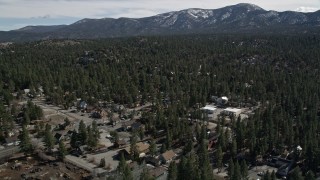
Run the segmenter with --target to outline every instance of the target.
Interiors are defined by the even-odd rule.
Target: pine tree
[[[234,171],[234,163],[232,159],[232,157],[229,162],[228,173],[229,179],[232,180],[234,179],[234,174],[235,176]]]
[[[122,176],[123,178],[123,180],[133,180],[132,172],[131,171],[128,165],[126,165]]]
[[[149,151],[151,156],[155,156],[157,152],[157,149],[156,144],[154,140],[155,139],[151,139],[151,142],[149,147]]]
[[[78,140],[78,136],[76,132],[73,132],[70,139],[70,143],[71,147],[75,148],[78,147],[78,143],[77,145]]]
[[[190,179],[189,174],[189,170],[187,168],[187,159],[184,157],[182,157],[178,166],[178,178],[176,179],[181,180]]]
[[[48,151],[51,152],[53,148],[55,141],[54,143],[54,138],[52,134],[51,127],[49,124],[46,124],[44,137],[43,142],[44,140],[44,144]]]
[[[271,180],[271,176],[268,170],[263,176],[263,180]]]
[[[293,171],[289,178],[291,180],[303,180],[304,179],[302,175],[299,167],[296,167]]]
[[[120,156],[120,161],[117,168],[118,173],[123,173],[126,165],[127,165],[123,154],[122,152]]]
[[[149,172],[147,168],[144,168],[141,174],[140,175],[140,180],[152,180],[153,179]]]
[[[237,160],[234,166],[234,173],[233,180],[237,180],[241,179],[241,171],[240,166],[238,162]]]
[[[271,174],[271,180],[276,180],[277,179],[276,176],[274,169]]]
[[[309,180],[315,180],[316,179],[314,173],[312,171],[308,171],[306,175],[306,178],[304,179]]]
[[[87,130],[86,126],[83,121],[82,119],[79,124],[78,133],[78,139],[81,143],[83,145],[87,143],[87,137],[88,139],[87,134]]]
[[[166,143],[166,149],[171,149],[172,141],[172,135],[170,131],[168,130],[167,129]]]
[[[168,171],[168,180],[177,180],[178,175],[176,163],[174,161],[170,163]]]
[[[23,124],[22,129],[22,131],[19,137],[20,141],[21,141],[20,143],[20,147],[21,151],[25,153],[26,154],[31,153],[33,150],[32,143],[31,145],[31,140],[29,136],[29,133],[25,126]]]
[[[221,172],[222,164],[223,156],[221,146],[218,146],[217,150],[216,151],[216,156],[217,162],[218,172]]]
[[[166,149],[166,145],[167,144],[163,143],[160,150],[160,153],[162,153],[166,152],[167,148]]]
[[[96,141],[95,136],[93,132],[92,131],[92,130],[90,126],[88,126],[87,129],[87,138],[88,136],[87,141],[87,145],[92,148],[96,147],[97,145],[97,139]]]
[[[130,151],[131,159],[134,160],[138,160],[139,158],[139,154],[136,143],[137,143],[137,138],[135,134],[133,134],[130,139]]]
[[[99,140],[100,138],[100,133],[98,128],[97,123],[98,122],[94,121],[92,123],[92,128],[93,136],[96,144]]]
[[[66,149],[64,144],[63,141],[60,141],[59,144],[59,155],[61,159],[65,159],[64,158],[66,154]]]
[[[103,157],[100,161],[99,167],[100,167],[104,168],[106,165],[105,157],[104,159]]]
[[[232,159],[233,158],[236,158],[237,154],[237,144],[235,140],[232,140],[231,154]]]
[[[212,173],[212,167],[210,163],[208,149],[207,150],[208,145],[207,140],[202,140],[200,145],[199,146],[197,156],[198,154],[199,162],[199,168],[201,175],[201,179],[203,180],[207,180],[212,179],[213,174]]]
[[[248,168],[245,160],[244,159],[241,163],[241,171],[242,179],[247,180],[248,178]]]
[[[183,153],[184,155],[192,151],[193,147],[193,143],[191,139],[188,139],[186,144],[183,149]]]

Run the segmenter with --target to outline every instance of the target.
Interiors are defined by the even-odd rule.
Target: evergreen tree
[[[97,141],[95,137],[94,132],[92,132],[92,130],[90,126],[88,126],[87,129],[87,145],[92,148],[96,147],[97,145]]]
[[[157,152],[157,149],[156,144],[154,140],[155,139],[151,139],[151,142],[149,147],[149,151],[151,156],[155,156]]]
[[[237,180],[241,179],[241,171],[240,166],[238,162],[237,160],[234,166],[234,173],[233,180]]]
[[[178,178],[176,179],[181,180],[190,179],[189,173],[190,173],[188,169],[187,168],[187,159],[184,157],[182,157],[178,166]]]
[[[228,173],[229,179],[231,180],[235,179],[234,176],[235,175],[234,172],[234,163],[232,159],[232,157],[229,162]]]
[[[127,165],[123,154],[122,152],[120,156],[120,161],[117,168],[118,173],[123,173],[126,166]]]
[[[296,167],[290,175],[289,178],[291,180],[303,180],[304,179],[302,175],[299,167]]]
[[[126,165],[123,173],[122,178],[124,180],[133,180],[132,172],[131,171],[128,165]]]
[[[76,132],[73,132],[70,139],[70,143],[71,147],[75,148],[78,147],[78,143],[77,145],[78,140],[78,136]]]
[[[263,176],[263,180],[271,180],[271,176],[268,170]]]
[[[32,152],[33,150],[32,143],[31,145],[31,140],[29,136],[29,133],[25,126],[23,124],[22,129],[22,131],[19,137],[20,141],[21,141],[20,144],[20,150],[26,154],[28,154]]]
[[[241,171],[242,179],[247,180],[248,178],[248,168],[245,160],[244,159],[241,163]]]
[[[62,160],[63,160],[67,152],[64,144],[63,141],[59,141],[59,155]]]
[[[309,180],[315,180],[316,179],[314,173],[312,171],[308,171],[306,175],[306,178],[304,179]]]
[[[218,172],[221,172],[222,164],[223,156],[221,146],[218,146],[217,150],[216,151],[216,156],[215,154],[217,161]]]
[[[160,153],[162,153],[166,152],[167,148],[166,149],[166,145],[167,144],[163,143],[160,150]]]
[[[82,119],[79,124],[78,133],[78,139],[81,143],[82,144],[86,144],[87,142],[87,138],[88,138],[87,134],[87,130],[86,126],[83,121]]]
[[[147,168],[144,168],[141,174],[140,175],[140,180],[150,180],[154,179],[154,177],[153,179],[149,172]]]
[[[177,180],[178,176],[177,167],[175,162],[174,161],[170,163],[168,170],[168,180]]]
[[[276,176],[274,169],[271,174],[271,180],[276,180],[277,179]]]
[[[100,138],[100,134],[97,123],[98,122],[94,121],[92,123],[92,131],[95,143],[97,143],[98,142]]]
[[[134,160],[138,160],[139,158],[139,154],[136,143],[137,143],[137,138],[135,134],[133,134],[130,139],[130,151],[131,159]]]
[[[55,140],[52,134],[51,127],[49,124],[46,124],[44,137],[43,141],[45,146],[50,153],[53,148],[55,142],[53,141]]]
[[[99,166],[100,167],[104,168],[106,165],[106,163],[105,158],[101,158]]]

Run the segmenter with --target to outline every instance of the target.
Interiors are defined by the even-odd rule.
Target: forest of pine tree
[[[232,161],[233,167],[231,177],[247,177],[242,168],[246,162],[238,161],[234,158],[240,150],[247,149],[252,160],[259,155],[264,156],[286,148],[291,149],[300,145],[303,150],[301,156],[303,173],[317,172],[320,165],[320,126],[319,122],[320,110],[320,38],[316,36],[268,36],[222,35],[218,36],[210,35],[193,36],[142,37],[111,39],[91,41],[87,40],[79,40],[69,44],[62,41],[44,41],[10,45],[0,48],[0,142],[4,141],[8,131],[13,127],[14,115],[13,101],[21,99],[24,89],[30,89],[31,93],[38,94],[40,86],[44,91],[47,101],[66,108],[72,106],[72,102],[80,98],[91,104],[101,101],[105,101],[132,107],[136,104],[153,103],[153,111],[142,115],[147,131],[153,133],[160,129],[166,129],[166,140],[163,145],[164,150],[170,148],[177,139],[188,144],[188,140],[193,138],[193,130],[184,119],[200,117],[198,108],[210,102],[211,96],[228,96],[230,104],[236,107],[258,107],[245,122],[235,118],[229,127],[235,137],[230,143],[226,141],[228,134],[221,130],[216,154],[209,155],[206,148],[207,143],[205,129],[198,128],[199,145],[195,150],[191,142],[184,149],[184,155],[179,164],[171,164],[170,179],[189,179],[191,174],[193,179],[211,179],[211,169],[210,160],[213,155],[218,162],[215,167],[220,167],[223,163]],[[95,125],[88,127],[80,125],[78,134],[74,137],[88,142],[90,146],[95,146],[97,136],[94,132]],[[24,112],[25,121],[32,121],[43,114],[29,104]],[[47,146],[51,147],[51,138],[48,134]],[[31,148],[27,143],[23,148],[30,150]],[[125,175],[126,167],[122,167]]]

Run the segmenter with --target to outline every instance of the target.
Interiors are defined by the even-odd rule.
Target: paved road
[[[18,152],[20,151],[18,150],[20,150],[18,146],[14,146],[1,150],[0,151],[0,159],[2,158],[9,157],[14,154]]]

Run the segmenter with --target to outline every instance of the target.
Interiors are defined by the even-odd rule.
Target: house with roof
[[[159,179],[165,176],[167,172],[167,170],[163,167],[157,167],[153,169],[151,169],[150,168],[149,173],[153,178],[158,179]]]
[[[91,113],[91,117],[94,118],[100,119],[107,116],[107,112],[102,109],[98,108],[100,109],[96,109]]]
[[[200,108],[200,109],[202,112],[202,118],[208,119],[209,120],[213,120],[215,112],[216,112],[217,108],[215,106],[211,105],[207,105],[204,107]]]
[[[237,117],[241,114],[242,110],[237,108],[229,108],[231,107],[224,109],[223,112],[225,115]]]
[[[140,143],[136,143],[136,145],[139,155],[139,157],[144,157],[147,152],[148,154],[150,145],[148,143],[138,142]],[[130,150],[130,146],[127,147],[119,151],[119,154],[123,153],[126,158],[127,158],[131,155]]]
[[[175,154],[173,150],[169,150],[161,154],[159,158],[162,162],[162,163],[167,164],[171,162],[177,155]]]

